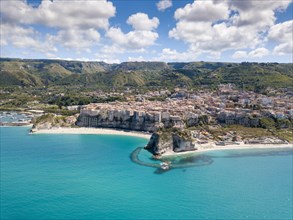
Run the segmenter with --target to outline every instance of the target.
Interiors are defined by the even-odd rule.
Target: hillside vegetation
[[[87,62],[75,61],[53,60],[34,60],[6,59],[2,58],[0,65],[1,69],[0,80],[0,86],[34,86],[32,87],[47,86],[78,85],[81,86],[92,85],[100,87],[133,87],[180,86],[193,87],[205,85],[211,87],[223,83],[233,83],[241,88],[252,89],[260,89],[268,87],[279,88],[285,87],[288,88],[293,88],[293,64],[265,63],[231,63],[209,62],[174,63],[154,62],[126,62],[119,64],[107,64],[103,62]]]

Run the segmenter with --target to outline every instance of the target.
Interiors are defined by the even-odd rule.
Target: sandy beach
[[[142,132],[129,131],[117,130],[113,129],[97,128],[55,128],[51,129],[42,129],[34,131],[32,134],[88,134],[107,135],[115,135],[132,136],[139,137],[143,138],[148,139],[151,137],[151,134]]]
[[[176,153],[172,151],[164,153],[165,154],[161,156],[164,157],[180,155],[196,154],[209,151],[224,150],[228,150],[247,149],[274,149],[289,148],[293,149],[293,145],[292,143],[284,144],[244,144],[244,142],[240,142],[240,144],[221,146],[214,144],[216,143],[211,143],[203,144],[198,146],[198,150],[194,151],[192,151],[180,152]]]
[[[130,136],[139,137],[147,139],[150,139],[151,135],[150,133],[139,132],[133,131],[128,131],[111,129],[101,128],[54,128],[50,129],[42,129],[34,131],[32,134],[86,134],[109,135],[117,135]],[[221,146],[217,145],[213,142],[210,143],[198,145],[198,150],[194,151],[178,152],[177,153],[172,151],[166,152],[161,156],[164,157],[180,155],[196,154],[209,151],[222,150],[227,150],[248,149],[263,149],[286,148],[293,148],[293,143],[283,144],[246,144],[243,142],[238,143],[240,144]]]

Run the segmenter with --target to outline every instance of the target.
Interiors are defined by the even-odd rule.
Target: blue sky
[[[235,1],[203,0],[199,1],[171,0],[118,0],[108,1],[104,0],[66,1],[57,0],[53,1],[19,1],[1,0],[1,57],[65,59],[73,60],[104,61],[108,63],[130,61],[164,61],[168,62],[197,61],[214,61],[237,62],[247,61],[254,62],[292,62],[292,34],[293,30],[292,11],[292,1],[273,1],[243,0]]]

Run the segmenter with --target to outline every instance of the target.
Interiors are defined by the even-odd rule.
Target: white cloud
[[[55,41],[62,44],[62,46],[69,48],[73,48],[81,50],[88,50],[91,46],[95,45],[99,42],[100,38],[100,34],[95,29],[91,28],[92,29],[84,30],[75,29],[63,30],[59,31],[56,36],[52,36]]]
[[[293,20],[292,20],[277,24],[271,27],[268,34],[268,38],[275,41],[280,42],[285,42],[292,41],[292,34],[293,24]]]
[[[160,11],[164,11],[168,8],[172,7],[172,1],[170,0],[160,0],[156,5],[158,10]]]
[[[246,51],[236,51],[232,56],[233,59],[238,59],[247,58],[248,55]]]
[[[289,21],[277,24],[271,27],[268,34],[268,39],[269,39],[278,43],[279,43],[274,49],[274,54],[280,55],[291,54],[293,53],[293,42],[292,44],[293,38],[293,33],[292,35],[293,27],[293,20]]]
[[[110,59],[107,59],[101,60],[106,63],[113,64],[121,63],[122,62],[118,59],[108,58]]]
[[[102,61],[108,63],[120,63],[120,60],[119,59],[114,57],[113,55],[107,54],[96,53],[95,56],[97,59],[97,60]]]
[[[131,62],[135,61],[139,62],[146,61],[146,59],[142,56],[138,56],[140,57],[128,57],[128,61],[133,61]]]
[[[92,59],[85,57],[79,57],[75,58],[69,57],[59,57],[53,54],[47,54],[47,58],[49,59],[60,60],[75,61],[82,61],[86,62],[93,61],[97,61],[96,59]]]
[[[265,56],[269,55],[269,50],[265,48],[258,48],[252,51],[248,54],[248,57],[257,58],[261,58]]]
[[[130,49],[137,49],[150,46],[154,44],[155,40],[158,38],[158,34],[156,32],[150,31],[131,31],[126,34],[123,33],[120,28],[110,28],[108,32],[107,31],[107,35],[114,43],[114,44],[118,45],[123,48]]]
[[[234,21],[233,21],[235,25],[239,26],[237,27],[244,26],[249,26],[262,29],[270,26],[273,25],[276,20],[275,13],[275,11],[278,11],[283,10],[287,8],[291,1],[257,1],[253,0],[239,1],[231,1],[233,0],[229,1],[230,7],[233,10],[237,11],[238,13],[239,14],[233,17]]]
[[[4,1],[0,0],[1,26],[0,45],[5,46],[5,50],[11,46],[15,48],[24,48],[26,52],[35,51],[40,52],[49,57],[54,57],[57,49],[62,50],[62,48],[72,49],[76,51],[67,51],[80,53],[85,52],[90,53],[93,47],[99,46],[100,50],[96,57],[106,62],[115,62],[119,60],[114,56],[118,53],[120,59],[125,53],[137,53],[134,58],[128,54],[124,56],[130,60],[144,58],[138,54],[149,53],[146,49],[155,44],[159,36],[156,30],[160,23],[159,19],[140,12],[129,16],[126,22],[133,28],[127,32],[122,28],[115,26],[110,27],[108,20],[116,14],[116,8],[110,1],[102,0],[73,1],[69,3],[61,0],[50,1],[46,0],[41,1],[40,5],[34,7],[25,0]],[[292,33],[293,21],[287,21],[276,25],[276,11],[285,10],[292,1],[266,1],[244,0],[239,1],[229,0],[225,1],[219,0],[197,0],[175,11],[176,26],[169,31],[169,38],[180,40],[187,44],[188,50],[181,52],[168,48],[162,47],[162,51],[153,53],[158,59],[168,61],[192,61],[202,54],[208,58],[219,59],[223,51],[230,50],[237,50],[231,57],[237,59],[245,58],[249,59],[267,56],[270,52],[265,47],[266,43],[274,42],[275,46],[271,53],[277,55],[292,54],[293,46]],[[157,0],[157,7],[159,11],[163,11],[172,6],[172,0]],[[48,28],[48,34],[37,32],[34,25]],[[103,32],[107,38],[103,38]]]
[[[52,27],[63,28],[78,28],[83,29],[96,28],[100,28],[107,29],[109,24],[107,20],[115,15],[116,10],[112,3],[105,0],[77,1],[71,1],[70,4],[68,2],[59,0],[51,1],[46,0],[41,2],[39,6],[35,8],[27,4],[23,1],[1,1],[1,14],[3,17],[4,21],[11,23],[34,24],[42,24],[46,26]]]
[[[292,40],[291,42],[285,43],[280,44],[275,47],[273,51],[274,54],[281,55],[292,54],[293,52],[293,45]]]
[[[170,61],[193,61],[197,58],[198,54],[194,52],[190,51],[184,52],[178,52],[177,50],[173,50],[169,48],[164,48],[160,54],[159,54],[160,56],[156,59],[163,61],[169,62]]]
[[[116,9],[111,2],[104,0],[78,1],[67,2],[59,0],[51,1],[43,0],[38,7],[33,7],[24,1],[0,1],[1,7],[0,6],[1,17],[1,45],[7,45],[9,41],[13,46],[21,48],[31,48],[39,51],[46,50],[51,51],[55,48],[54,44],[57,44],[62,47],[78,49],[78,51],[82,50],[89,51],[89,47],[96,46],[100,39],[99,29],[103,29],[107,30],[109,26],[109,19],[115,15]],[[38,39],[40,34],[31,28],[26,28],[27,25],[33,25],[36,24],[54,28],[57,30],[57,34],[48,34],[42,37],[51,42],[49,43],[42,42]],[[34,32],[20,37],[16,33],[21,30],[24,31],[24,30]],[[7,38],[13,38],[13,40],[7,40]],[[10,34],[5,34],[5,32],[10,32]]]
[[[154,44],[156,40],[159,36],[153,29],[157,28],[159,24],[159,22],[158,18],[154,17],[155,18],[150,19],[147,14],[139,13],[132,15],[128,18],[127,23],[131,25],[132,25],[134,30],[124,34],[120,28],[115,28],[113,27],[108,30],[107,35],[113,42],[114,43],[114,47],[119,47],[125,49],[135,50],[150,46]]]
[[[220,59],[221,55],[221,52],[213,51],[209,52],[209,54],[207,56],[207,58],[214,59]]]
[[[121,54],[125,52],[125,49],[120,47],[119,45],[115,44],[111,45],[105,45],[101,48],[100,53],[103,54]]]
[[[157,28],[159,24],[159,20],[157,17],[153,17],[152,19],[149,18],[147,14],[143,13],[137,13],[132,15],[128,18],[127,23],[128,24],[132,26],[134,30],[143,31],[149,31]]]
[[[29,48],[34,51],[45,53],[48,52],[57,52],[57,49],[49,38],[41,39],[40,34],[32,28],[24,28],[20,26],[7,24],[8,23],[4,23],[2,24],[1,25],[1,41],[0,41],[2,46],[6,45],[11,44],[16,47],[21,48]]]
[[[223,1],[193,1],[195,2],[191,4],[187,4],[184,8],[180,8],[175,11],[175,15],[174,16],[176,20],[181,20],[195,22],[193,21],[200,22],[212,22],[216,20],[225,19],[227,19],[229,15],[229,12],[227,3]]]
[[[290,1],[273,2],[248,0],[244,1],[224,1],[214,0],[212,1],[196,1],[192,4],[188,4],[184,7],[176,10],[174,16],[177,21],[176,26],[169,31],[169,37],[184,41],[189,45],[189,50],[201,53],[218,54],[223,51],[230,50],[253,49],[262,46],[265,41],[265,36],[270,27],[276,22],[275,11],[280,10],[284,10],[290,3]],[[258,54],[250,54],[256,56],[261,56]],[[237,52],[234,56],[240,56]]]
[[[49,59],[55,59],[56,58],[56,54],[52,53],[45,53],[45,56]]]
[[[237,59],[250,58],[261,58],[270,54],[269,50],[263,47],[262,48],[258,48],[254,50],[253,50],[248,53],[245,51],[236,51],[232,56],[233,59]]]

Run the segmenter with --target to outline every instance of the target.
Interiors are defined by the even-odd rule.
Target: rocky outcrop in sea
[[[192,135],[191,135],[190,131],[185,130],[173,129],[175,128],[171,129],[163,129],[159,131],[154,133],[151,137],[150,140],[146,146],[145,149],[152,153],[154,155],[161,155],[167,152],[177,152],[192,151],[197,150],[197,146],[196,145],[193,141]]]

